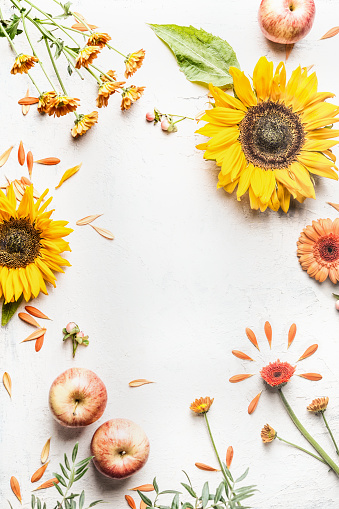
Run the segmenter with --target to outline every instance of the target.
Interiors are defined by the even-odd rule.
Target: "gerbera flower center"
[[[316,248],[318,251],[321,258],[326,262],[333,262],[339,258],[339,239],[333,235],[329,235],[328,237],[321,238],[317,243]]]
[[[276,362],[270,363],[261,370],[260,373],[261,376],[268,385],[278,388],[286,384],[294,374],[296,368],[286,362],[282,362],[278,359]]]
[[[34,227],[29,220],[24,218],[18,219],[11,218],[11,219],[0,224],[0,264],[9,268],[17,268],[24,267],[33,262],[40,252],[40,234]]]
[[[280,169],[288,167],[296,158],[300,151],[304,143],[305,136],[303,127],[299,115],[283,104],[270,101],[264,101],[255,106],[249,108],[245,116],[239,125],[240,135],[239,139],[247,161],[255,166],[260,167],[266,170],[273,169]]]

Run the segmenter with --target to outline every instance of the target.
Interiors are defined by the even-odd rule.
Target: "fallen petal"
[[[49,463],[50,462],[47,462],[37,470],[36,471],[32,476],[31,479],[31,483],[33,483],[39,481],[42,477]]]
[[[210,466],[203,463],[196,462],[195,465],[195,466],[201,470],[208,471],[220,471],[220,470]]]
[[[49,456],[50,448],[51,437],[50,437],[45,444],[42,450],[41,455],[41,462],[44,463],[46,462]]]
[[[3,376],[3,383],[10,397],[12,397],[12,383],[10,375],[6,372],[5,372]]]
[[[339,26],[337,26],[332,28],[322,36],[320,40],[321,40],[325,39],[330,38],[338,34],[339,32]]]
[[[103,228],[98,227],[94,225],[90,224],[90,226],[102,236],[110,240],[112,240],[114,239],[114,235],[108,230]]]
[[[298,360],[299,361],[311,356],[312,355],[317,351],[318,347],[317,343],[307,348],[305,352],[303,354]]]
[[[149,492],[154,491],[154,487],[153,484],[143,484],[145,485],[138,486],[134,488],[132,488],[129,490],[136,491]]]
[[[21,312],[19,313],[18,314],[19,318],[25,322],[38,328],[42,328],[41,327],[38,323],[33,317],[26,313]]]
[[[318,381],[322,379],[322,375],[315,373],[306,373],[302,374],[300,374],[297,376],[313,381]]]
[[[104,214],[97,214],[95,215],[90,215],[85,217],[81,219],[76,222],[76,225],[80,226],[89,224],[99,217],[103,215]]]
[[[245,360],[253,361],[253,359],[246,354],[240,351],[236,350],[232,350],[232,354],[236,357]]]
[[[10,485],[12,490],[14,494],[18,499],[22,504],[22,500],[20,486],[18,481],[13,475],[10,479]]]
[[[251,402],[248,407],[248,414],[252,414],[255,410],[258,404],[262,391],[261,392],[257,394],[253,400]]]
[[[267,321],[266,321],[264,326],[264,330],[270,347],[271,349],[272,337],[272,329],[271,324]]]
[[[233,383],[237,383],[249,378],[250,377],[255,376],[252,374],[239,374],[232,376],[229,380],[229,382]]]
[[[130,382],[129,381],[129,386],[132,387],[138,387],[147,384],[154,383],[154,382],[144,379],[137,379]]]
[[[246,328],[246,333],[248,338],[255,347],[260,351],[256,337],[254,333],[250,328]]]
[[[229,446],[227,450],[226,457],[226,465],[228,469],[230,469],[233,458],[234,453],[233,448],[232,446]]]
[[[288,334],[288,349],[292,343],[294,339],[296,334],[297,328],[295,323],[293,323],[290,328]]]
[[[129,495],[125,495],[125,498],[128,504],[131,509],[136,509],[136,505],[133,498]]]

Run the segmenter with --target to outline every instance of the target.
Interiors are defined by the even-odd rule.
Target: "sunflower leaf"
[[[1,324],[3,326],[7,325],[16,312],[22,301],[23,297],[23,295],[21,295],[17,301],[7,303],[3,303],[2,309],[2,313]]]
[[[229,67],[234,66],[240,68],[236,55],[232,47],[224,40],[202,29],[197,29],[192,26],[186,27],[172,24],[164,25],[151,24],[149,25],[159,38],[167,44],[174,54],[181,70],[189,81],[196,82],[206,85],[211,83],[215,86],[231,88],[233,83],[232,77],[229,73]]]

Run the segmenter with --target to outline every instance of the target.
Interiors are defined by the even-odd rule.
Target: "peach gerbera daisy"
[[[79,105],[79,99],[70,97],[65,95],[61,95],[51,98],[48,106],[46,111],[50,116],[53,115],[58,117],[63,116],[67,114],[76,110]]]
[[[42,93],[39,97],[38,112],[41,113],[47,113],[48,110],[52,100],[56,98],[57,94],[53,91],[49,91],[51,92],[46,92]]]
[[[15,74],[14,75],[18,73],[23,74],[21,73],[26,73],[34,66],[37,61],[38,63],[38,58],[34,56],[26,55],[22,54],[17,56],[14,62],[13,66],[11,70],[11,74]]]
[[[88,65],[92,63],[95,58],[97,58],[97,57],[100,52],[100,47],[98,46],[86,46],[86,47],[79,51],[78,55],[76,59],[75,66],[78,70],[82,67],[84,67],[88,68]]]
[[[190,409],[197,414],[204,414],[208,412],[214,400],[214,398],[207,397],[203,398],[202,397],[198,399],[197,399],[191,404]]]
[[[269,443],[273,441],[277,436],[277,432],[275,431],[273,427],[272,428],[269,424],[265,424],[261,431],[261,437],[263,442],[265,443]]]
[[[92,113],[85,115],[79,115],[79,117],[74,121],[75,125],[71,132],[71,133],[73,137],[77,137],[82,135],[85,133],[93,126],[98,122],[98,112],[94,111]]]
[[[307,406],[307,410],[311,412],[317,413],[324,412],[326,409],[328,405],[329,399],[329,397],[320,397],[322,398],[317,398],[311,401],[313,402]]]
[[[122,97],[121,110],[126,110],[130,108],[133,102],[137,101],[142,96],[145,89],[145,87],[137,87],[133,85],[129,87],[124,89],[123,88]]]
[[[125,83],[126,82],[110,81],[105,81],[99,88],[97,97],[96,104],[98,108],[105,107],[108,105],[108,101],[110,96],[120,89],[122,88]]]
[[[98,33],[96,32],[91,34],[87,42],[87,46],[96,46],[102,48],[111,40],[111,37],[106,33]]]
[[[339,279],[339,217],[333,221],[330,219],[321,219],[312,222],[312,226],[308,225],[302,232],[297,243],[297,255],[303,270],[307,271],[308,275],[320,282],[325,281],[328,276],[335,285]]]
[[[125,77],[128,78],[132,76],[142,65],[143,61],[145,57],[145,51],[142,49],[138,51],[130,54],[129,54],[125,60],[126,71],[125,72]]]

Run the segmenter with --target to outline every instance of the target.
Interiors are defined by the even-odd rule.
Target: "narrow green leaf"
[[[205,482],[203,487],[201,499],[202,501],[202,507],[203,509],[206,507],[209,500],[209,486],[208,482]]]
[[[88,468],[84,470],[81,473],[75,477],[74,482],[76,482],[84,476],[88,470]]]
[[[77,442],[74,447],[72,453],[72,462],[74,463],[76,459],[78,451],[79,443]]]
[[[153,505],[151,500],[148,497],[138,490],[137,491],[141,499],[144,501],[146,505],[151,506]]]
[[[160,491],[159,495],[168,494],[173,494],[180,493],[178,494],[182,493],[175,490],[165,490],[161,492]]]
[[[69,501],[66,499],[65,500],[64,504],[65,502],[65,509],[71,509],[71,505]]]
[[[64,455],[64,460],[66,468],[70,471],[71,470],[68,459],[66,453]]]
[[[67,487],[67,484],[63,477],[61,475],[54,472],[53,473],[53,474],[64,487]]]
[[[41,501],[38,497],[37,502],[37,509],[41,509]]]
[[[31,509],[35,509],[36,501],[35,496],[33,493],[31,496]]]
[[[11,509],[13,509],[11,502],[8,500],[7,501]]]
[[[190,486],[185,483],[181,483],[181,484],[188,492],[192,497],[197,498],[197,494],[196,493],[191,486]]]
[[[23,299],[23,295],[21,295],[17,301],[6,303],[8,304],[3,303],[2,308],[2,314],[1,325],[3,326],[7,325],[16,312],[21,303]]]
[[[81,466],[89,464],[90,462],[93,458],[93,456],[90,456],[79,462],[75,465],[75,468],[79,468]]]
[[[225,463],[223,463],[223,465],[225,472],[227,476],[231,480],[232,484],[234,481],[233,477],[230,471],[227,467]]]
[[[47,508],[46,503],[47,502],[44,502],[43,507],[43,509],[46,509]]]
[[[339,295],[334,293],[331,294],[337,299],[339,299]]]
[[[89,462],[86,463],[75,471],[75,475],[77,475],[82,472],[82,471],[88,467]]]
[[[61,495],[63,498],[64,496],[63,492],[58,484],[54,483],[53,484]]]
[[[179,494],[177,493],[174,497],[172,501],[171,508],[172,509],[179,509]]]
[[[224,484],[225,483],[221,482],[218,487],[215,494],[214,499],[214,503],[218,503],[220,501],[221,497],[224,488]]]
[[[188,502],[185,502],[182,507],[182,509],[194,509],[193,505]]]
[[[102,500],[98,500],[93,502],[87,507],[90,508],[100,503],[104,503],[104,501]]]
[[[79,509],[83,509],[84,504],[85,500],[85,494],[84,489],[81,493],[79,500]]]
[[[236,483],[240,482],[245,479],[248,474],[249,470],[249,469],[248,467],[245,471],[235,482]]]
[[[61,463],[59,464],[62,472],[65,477],[69,480],[69,475],[68,475],[66,470],[62,464]]]
[[[240,68],[234,51],[228,43],[222,39],[202,29],[197,29],[192,26],[187,27],[170,24],[164,25],[150,24],[150,26],[157,36],[167,44],[174,54],[181,69],[189,81],[198,82],[208,85],[210,83],[216,86],[231,88],[233,81],[232,77],[229,72],[229,67],[234,66]]]
[[[159,488],[156,480],[156,476],[153,480],[153,486],[157,494],[159,494]]]

